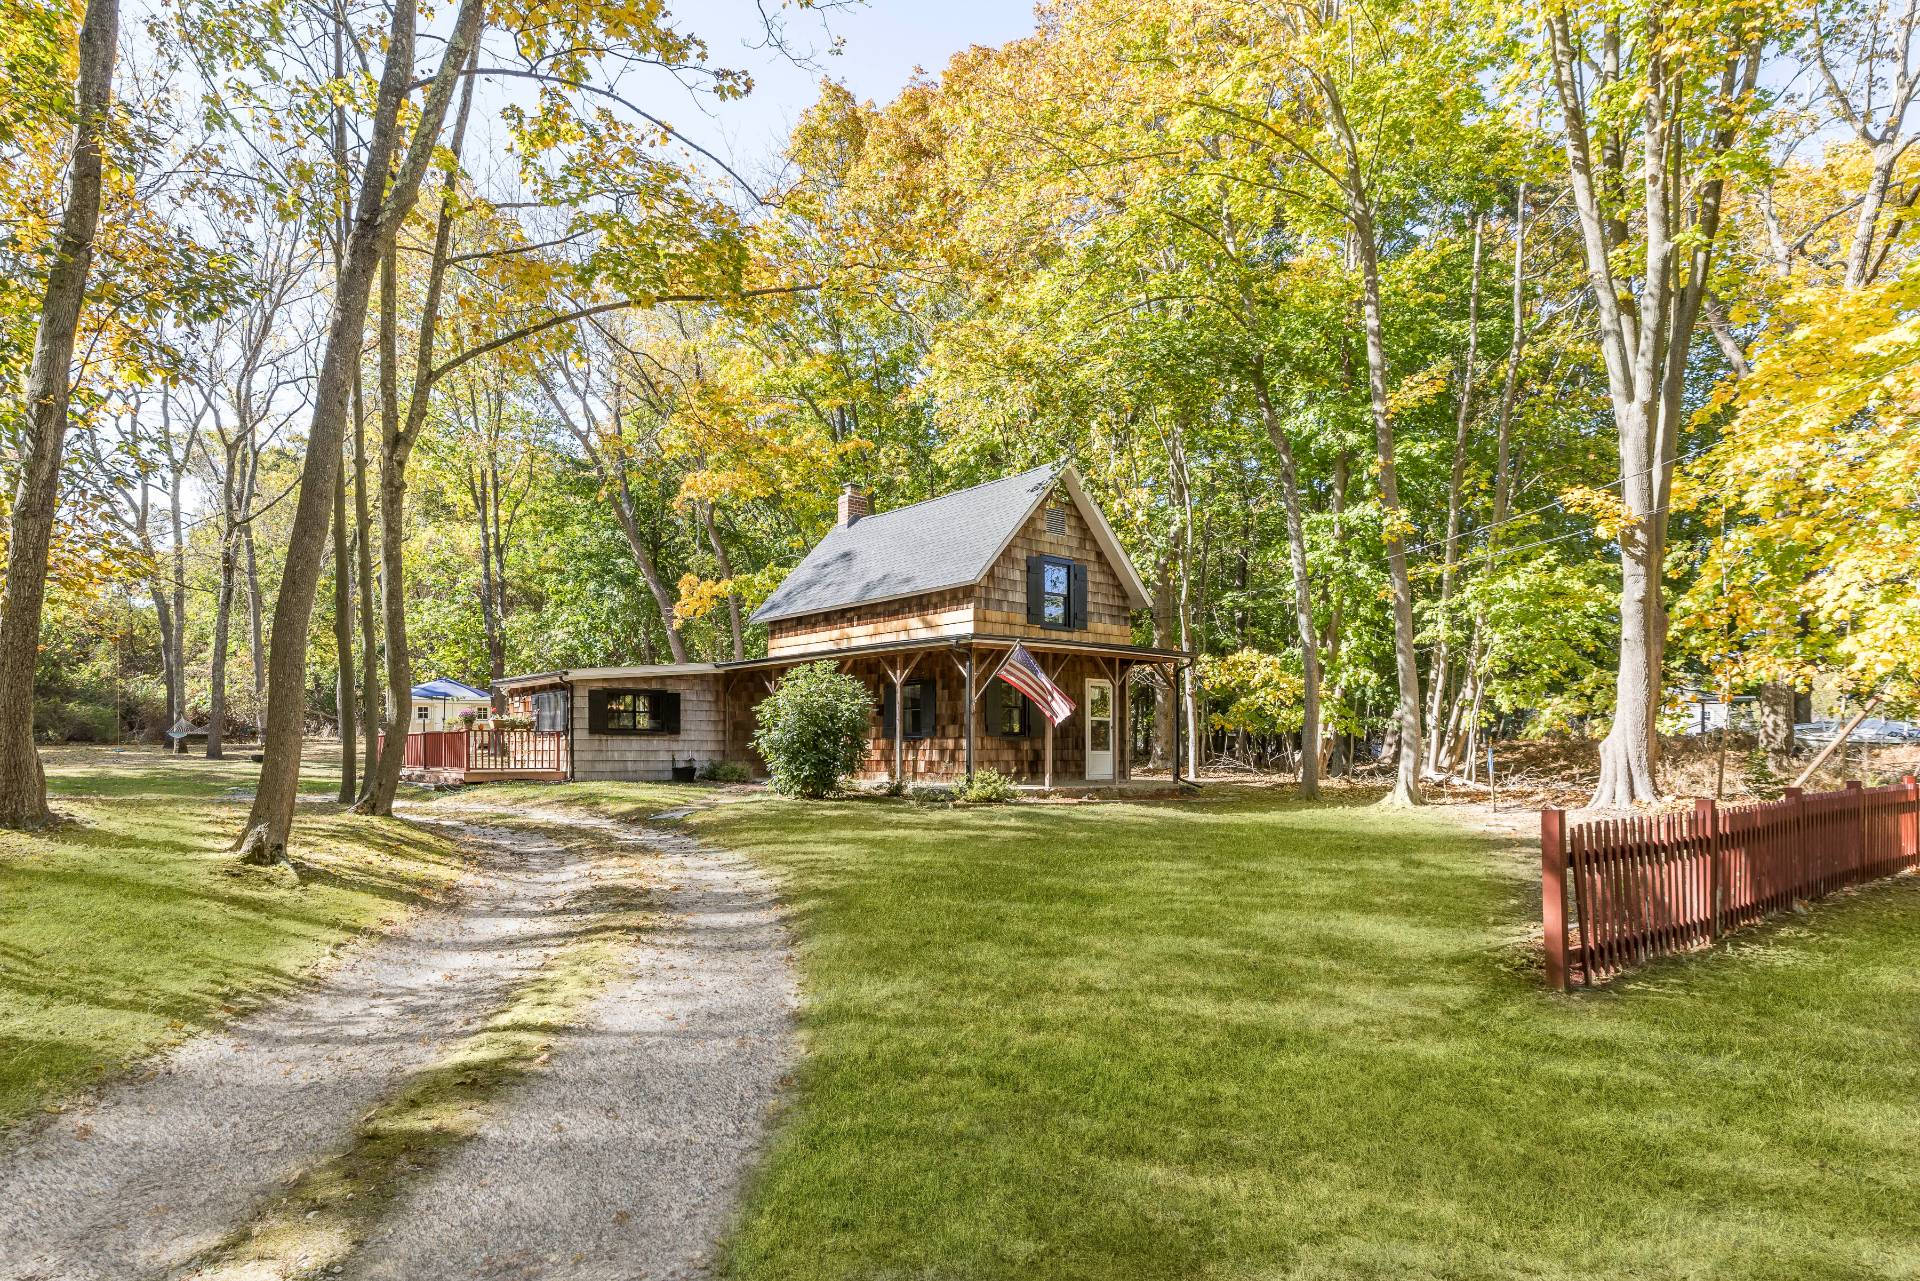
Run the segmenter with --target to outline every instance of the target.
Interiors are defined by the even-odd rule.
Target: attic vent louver
[[[1064,536],[1066,532],[1066,524],[1064,508],[1057,506],[1049,506],[1045,511],[1045,528],[1050,535]]]

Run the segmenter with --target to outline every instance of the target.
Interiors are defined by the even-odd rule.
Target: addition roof
[[[1105,519],[1085,493],[1071,464],[1057,461],[1017,474],[833,527],[751,616],[751,622],[764,623],[972,585],[982,581],[1017,533],[1057,483],[1063,484],[1117,571],[1135,608],[1145,608],[1151,600]]]

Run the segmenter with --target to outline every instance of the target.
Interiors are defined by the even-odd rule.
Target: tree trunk
[[[1333,464],[1329,497],[1334,559],[1336,563],[1344,563],[1347,539],[1345,520],[1346,491],[1350,478],[1350,459],[1345,449],[1336,453]],[[1338,589],[1329,592],[1323,673],[1338,672],[1343,641],[1344,610]],[[1336,730],[1328,739],[1325,754],[1327,777],[1345,777],[1350,771],[1352,761],[1348,738],[1344,732]],[[1330,696],[1322,699],[1323,708],[1329,704],[1337,709],[1344,706],[1345,691],[1337,675]]]
[[[331,515],[333,478],[340,465],[349,394],[356,377],[374,271],[401,218],[414,204],[426,166],[430,163],[458,73],[465,67],[477,40],[483,15],[483,0],[462,0],[440,67],[421,104],[418,121],[404,159],[389,183],[399,110],[414,77],[416,3],[404,0],[393,6],[386,58],[366,147],[354,218],[335,291],[318,380],[288,551],[271,632],[266,746],[255,800],[237,846],[243,860],[268,863],[285,857],[297,792],[304,727],[307,637]]]
[[[59,478],[69,420],[73,353],[84,301],[101,201],[104,155],[118,27],[118,0],[88,0],[80,31],[76,86],[77,126],[66,201],[43,294],[24,398],[24,439],[20,442],[19,473],[9,525],[5,584],[0,591],[0,827],[39,827],[50,821],[43,770],[34,744],[33,685],[37,663],[52,530],[58,507]]]
[[[718,532],[710,502],[700,501],[697,505],[699,515],[722,578],[730,581],[734,577],[730,559]],[[729,590],[728,602],[732,655],[735,662],[745,659],[742,601],[737,592]]]
[[[231,607],[236,577],[231,535],[227,534],[222,540],[219,580],[216,596],[216,610],[209,668],[209,716],[205,749],[206,759],[222,759],[226,708],[226,673],[231,625]]]
[[[386,746],[370,770],[366,793],[355,806],[356,813],[390,816],[404,757],[405,739],[411,724],[411,667],[406,631],[401,527],[404,521],[405,453],[410,442],[403,438],[395,448],[384,449],[378,498],[382,532],[383,613],[385,628],[387,695],[393,710],[387,725]]]
[[[662,620],[673,661],[680,664],[688,661],[686,646],[675,611],[675,598],[665,583],[652,552],[647,546],[634,511],[630,489],[623,474],[619,479],[614,505],[615,513],[633,556]]]
[[[173,709],[169,714],[169,730],[174,719],[187,716],[185,665],[186,591],[185,538],[181,492],[198,431],[197,423],[189,432],[179,452],[174,452],[170,415],[170,393],[162,389],[162,428],[169,459],[169,512],[171,543],[168,560],[171,602],[172,662],[168,671],[169,697]],[[176,751],[185,752],[186,739],[175,740]]]
[[[1253,369],[1256,396],[1269,437],[1280,459],[1282,499],[1286,514],[1296,629],[1302,656],[1302,719],[1298,790],[1301,798],[1312,799],[1319,796],[1320,674],[1317,631],[1312,606],[1306,538],[1298,474],[1293,448],[1273,405],[1262,358],[1256,356]]]
[[[390,816],[403,764],[406,734],[411,727],[411,664],[406,628],[404,563],[406,474],[411,454],[425,426],[431,398],[436,327],[451,250],[452,224],[458,200],[458,170],[475,81],[466,79],[450,145],[450,161],[445,170],[429,276],[419,315],[414,374],[404,424],[399,426],[393,373],[397,355],[397,248],[391,239],[386,245],[381,265],[382,449],[379,495],[381,520],[383,596],[389,701],[393,708],[386,745],[372,769],[369,785],[355,808],[358,813]]]
[[[353,603],[352,565],[346,524],[345,473],[336,473],[334,489],[334,515],[331,544],[334,576],[334,634],[337,656],[336,687],[336,709],[341,756],[337,799],[343,804],[352,804],[357,797],[358,787],[356,752]]]
[[[1795,692],[1791,686],[1777,683],[1762,684],[1758,701],[1759,719],[1759,746],[1767,755],[1769,767],[1778,774],[1789,768],[1795,741]]]
[[[249,521],[242,529],[241,538],[245,580],[248,602],[249,650],[252,673],[253,717],[256,736],[263,732],[265,719],[265,644],[262,600],[255,541],[252,530],[250,501],[248,511]]]
[[[1155,667],[1155,678],[1151,687],[1154,701],[1153,735],[1150,747],[1149,765],[1156,769],[1165,764],[1172,773],[1176,721],[1174,685],[1158,678]],[[1163,555],[1159,563],[1154,606],[1152,612],[1153,645],[1159,649],[1168,649],[1172,638],[1170,621],[1174,611],[1174,593],[1169,559]]]
[[[1465,476],[1477,356],[1479,305],[1483,242],[1481,217],[1476,216],[1473,227],[1467,343],[1456,410],[1455,438],[1448,493],[1448,511],[1436,636],[1429,674],[1428,766],[1439,773],[1452,766],[1448,754],[1449,740],[1441,720],[1450,681],[1452,606],[1461,548]]]
[[[380,658],[376,609],[377,582],[374,576],[371,545],[372,529],[367,482],[364,399],[357,370],[352,395],[354,478],[354,546],[356,575],[358,584],[357,605],[360,640],[360,728],[363,738],[362,759],[369,777],[377,761],[381,719]]]
[[[504,547],[498,531],[501,514],[497,465],[490,456],[470,476],[470,489],[480,527],[481,563],[482,577],[480,595],[484,639],[488,654],[489,686],[493,691],[496,712],[504,709],[504,698],[495,686],[505,676],[504,595]]]
[[[1384,802],[1391,805],[1414,805],[1422,802],[1418,778],[1421,759],[1420,695],[1413,613],[1413,598],[1404,540],[1407,517],[1399,502],[1393,430],[1388,407],[1387,370],[1377,252],[1369,208],[1363,199],[1356,199],[1354,211],[1362,277],[1371,409],[1375,430],[1386,546],[1393,599],[1399,730],[1397,780]]]

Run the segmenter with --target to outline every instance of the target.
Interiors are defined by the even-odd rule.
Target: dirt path
[[[57,1118],[14,1135],[0,1162],[0,1281],[84,1281],[191,1275],[406,1277],[412,1279],[629,1277],[688,1274],[709,1254],[761,1138],[781,1079],[792,1061],[794,986],[771,888],[745,862],[672,837],[655,846],[632,830],[588,819],[594,840],[557,839],[497,825],[450,823],[477,859],[455,896],[364,947],[306,991],[250,1014],[224,1032],[198,1037]],[[657,926],[620,952],[618,970],[569,1027],[542,1028],[550,1048],[485,1106],[480,1124],[443,1161],[387,1168],[379,1218],[354,1224],[331,1251],[269,1241],[287,1194],[326,1180],[369,1141],[367,1124],[489,1032],[491,1019],[540,982],[543,967],[595,929],[591,892],[613,855],[639,858],[657,892]],[[542,820],[572,829],[583,821],[550,813]]]
[[[595,1280],[697,1276],[726,1224],[744,1176],[762,1146],[782,1080],[797,1059],[792,1026],[798,991],[772,885],[746,859],[671,834],[639,831],[617,822],[546,811],[523,816],[582,829],[629,849],[645,849],[654,874],[653,899],[663,918],[626,960],[625,975],[596,1001],[580,1026],[556,1035],[551,1064],[535,1076],[435,1175],[412,1191],[346,1276],[391,1281],[437,1278]]]

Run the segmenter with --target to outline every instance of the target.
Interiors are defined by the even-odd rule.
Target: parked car
[[[1795,739],[1801,743],[1823,744],[1831,740],[1839,728],[1840,722],[1823,719],[1795,724]]]
[[[1862,721],[1849,736],[1848,742],[1870,745],[1899,745],[1920,742],[1920,724],[1908,721],[1871,717]],[[1843,720],[1822,719],[1795,725],[1796,739],[1803,743],[1821,745],[1831,742],[1846,724]]]

